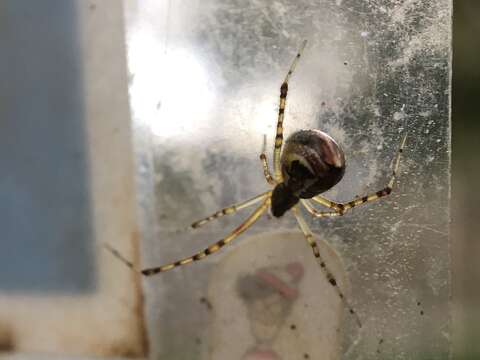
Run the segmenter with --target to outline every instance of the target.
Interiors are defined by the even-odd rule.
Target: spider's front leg
[[[276,134],[274,148],[274,168],[275,178],[278,182],[282,182],[281,164],[281,160],[280,158],[283,141],[283,125],[288,89],[288,82],[295,69],[297,64],[306,45],[307,41],[304,40],[288,71],[286,76],[281,86],[280,91],[280,97],[278,114]]]
[[[177,267],[201,260],[214,253],[230,243],[241,234],[254,224],[268,208],[270,205],[270,197],[267,197],[259,207],[241,224],[222,239],[212,244],[203,250],[194,254],[191,256],[183,258],[174,262],[159,266],[143,269],[141,269],[125,257],[117,250],[109,244],[104,244],[105,248],[124,264],[134,271],[146,276],[150,276],[173,269]]]
[[[267,192],[263,193],[252,198],[246,201],[229,206],[222,209],[202,219],[195,221],[187,228],[192,229],[197,229],[211,221],[215,220],[222,217],[226,215],[231,215],[235,214],[239,210],[249,207],[263,200],[271,194],[271,190]]]
[[[347,211],[355,207],[381,198],[387,196],[392,192],[393,188],[397,175],[400,162],[401,155],[403,152],[407,137],[406,133],[403,138],[395,160],[391,177],[386,187],[374,193],[371,193],[353,200],[346,202],[342,203],[338,203],[330,200],[318,195],[312,198],[312,200],[322,205],[335,210],[339,215],[343,215]]]

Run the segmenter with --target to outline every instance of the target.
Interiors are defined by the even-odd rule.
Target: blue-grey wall
[[[0,291],[11,290],[18,292],[83,292],[93,290],[95,284],[94,277],[93,237],[90,214],[88,165],[84,119],[82,60],[74,1],[56,0],[31,1],[21,0],[5,0],[0,3],[0,283]]]

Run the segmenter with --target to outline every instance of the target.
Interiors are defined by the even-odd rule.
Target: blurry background
[[[458,318],[455,335],[458,354],[467,359],[480,359],[480,198],[480,120],[479,115],[480,79],[480,2],[476,0],[454,0],[453,55],[452,143],[452,242],[454,266],[453,272],[454,303]]]

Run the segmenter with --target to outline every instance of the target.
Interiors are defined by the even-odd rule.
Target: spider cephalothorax
[[[300,130],[291,135],[287,140],[281,158],[281,169],[283,178],[283,182],[277,185],[273,191],[271,209],[273,215],[277,217],[281,216],[292,207],[297,204],[300,199],[309,199],[326,191],[338,183],[343,177],[345,170],[345,157],[342,150],[332,137],[325,133],[319,130]]]
[[[289,210],[293,213],[326,278],[333,287],[351,314],[355,315],[358,325],[361,326],[360,320],[339,287],[328,265],[323,259],[312,232],[301,213],[302,208],[316,218],[340,216],[356,206],[382,198],[390,194],[393,187],[400,160],[400,155],[403,150],[407,135],[404,136],[395,161],[391,178],[383,189],[343,203],[333,201],[319,195],[332,187],[340,181],[345,171],[345,158],[342,150],[330,136],[320,130],[301,130],[294,133],[287,139],[282,153],[283,139],[283,127],[288,89],[288,82],[306,44],[304,41],[291,66],[281,86],[277,125],[273,153],[273,174],[270,170],[265,149],[260,156],[266,181],[273,189],[264,192],[245,201],[229,206],[191,224],[189,228],[196,229],[222,216],[234,214],[243,209],[261,203],[242,223],[223,238],[203,250],[185,258],[164,265],[141,269],[124,257],[113,247],[106,245],[107,249],[129,267],[145,276],[149,276],[204,259],[227,245],[250,227],[270,208],[274,216],[279,217]],[[314,203],[321,205],[329,210],[317,209]]]

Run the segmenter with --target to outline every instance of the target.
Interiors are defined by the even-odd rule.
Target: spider
[[[300,130],[292,133],[283,146],[283,126],[289,81],[308,41],[304,40],[288,71],[280,89],[280,96],[277,125],[273,155],[273,175],[270,171],[265,148],[260,156],[265,179],[272,189],[247,200],[222,209],[190,225],[190,229],[197,229],[211,221],[227,215],[232,215],[241,210],[259,203],[261,204],[236,228],[223,238],[191,256],[160,266],[143,269],[138,268],[110,245],[105,245],[109,251],[127,266],[145,276],[150,276],[203,259],[219,250],[230,243],[249,228],[269,209],[274,217],[280,217],[291,210],[322,271],[351,315],[354,315],[358,326],[361,327],[360,319],[349,303],[328,266],[323,259],[311,230],[300,211],[301,206],[315,218],[342,216],[352,208],[381,198],[390,194],[393,188],[407,135],[404,135],[394,162],[391,178],[383,189],[343,203],[333,201],[319,195],[334,186],[341,180],[345,172],[345,157],[341,148],[331,136],[319,130]],[[319,204],[330,211],[324,211],[316,208],[313,203]]]

